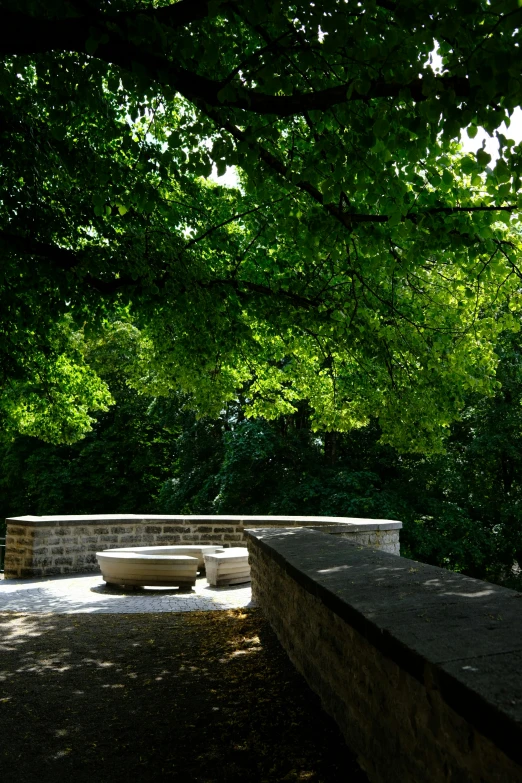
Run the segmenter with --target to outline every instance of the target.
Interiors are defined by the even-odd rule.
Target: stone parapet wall
[[[135,546],[171,545],[187,543],[219,544],[225,547],[245,545],[245,529],[253,527],[307,527],[324,530],[336,536],[347,537],[362,545],[381,549],[399,554],[399,534],[402,524],[396,521],[330,517],[294,517],[223,515],[155,515],[141,516],[132,515],[91,515],[38,517],[30,516],[7,519],[5,566],[5,578],[26,578],[86,572],[100,572],[95,552],[112,548]]]
[[[254,595],[294,664],[321,699],[324,707],[335,719],[372,783],[520,783],[522,779],[522,681],[520,675],[522,627],[522,596],[518,593],[430,566],[364,548],[309,530],[255,530],[247,533]]]

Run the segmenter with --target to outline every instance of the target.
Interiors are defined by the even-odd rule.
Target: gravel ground
[[[333,723],[321,708],[318,700],[295,670],[259,610],[238,608],[222,611],[122,613],[73,612],[59,614],[0,612],[0,778],[3,783],[112,783],[176,781],[191,783],[261,783],[265,781],[311,781],[315,783],[364,783],[366,779]]]

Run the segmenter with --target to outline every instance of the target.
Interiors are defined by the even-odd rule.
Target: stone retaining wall
[[[186,543],[220,544],[226,547],[243,545],[245,541],[245,528],[261,526],[290,527],[303,526],[320,529],[339,537],[348,536],[360,544],[399,554],[399,532],[402,524],[398,521],[331,517],[293,517],[222,515],[185,516],[175,515],[155,515],[141,516],[131,515],[54,516],[44,517],[29,516],[7,519],[5,578],[27,578],[61,574],[99,571],[95,552],[106,549],[133,546],[171,545]]]
[[[522,682],[519,669],[522,658],[522,594],[444,570],[358,546],[309,530],[253,530],[247,533],[254,596],[268,618],[294,664],[321,698],[324,707],[335,719],[372,783],[518,783],[522,782]]]

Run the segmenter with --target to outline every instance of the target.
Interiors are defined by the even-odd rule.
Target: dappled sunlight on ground
[[[143,783],[184,780],[205,783],[250,783],[306,780],[327,783],[362,783],[366,780],[343,741],[335,724],[323,713],[317,700],[290,663],[258,609],[234,609],[218,612],[48,615],[0,614],[0,637],[2,645],[0,712],[0,735],[10,739],[0,745],[1,783],[52,783],[56,781],[128,783],[131,778]]]
[[[106,584],[99,574],[87,574],[31,580],[0,580],[0,611],[40,613],[112,613],[179,612],[223,610],[251,605],[251,589],[249,583],[227,587],[211,587],[205,578],[198,578],[194,589],[185,591],[174,588],[161,588],[149,587],[132,590]]]

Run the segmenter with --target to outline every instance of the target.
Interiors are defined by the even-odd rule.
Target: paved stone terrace
[[[194,591],[181,593],[176,588],[147,588],[131,591],[106,586],[100,574],[92,575],[82,575],[34,579],[6,580],[0,578],[0,611],[9,611],[25,613],[48,613],[71,614],[83,613],[124,614],[158,612],[214,611],[252,606],[250,584],[218,588],[209,586],[205,578],[198,579]]]

